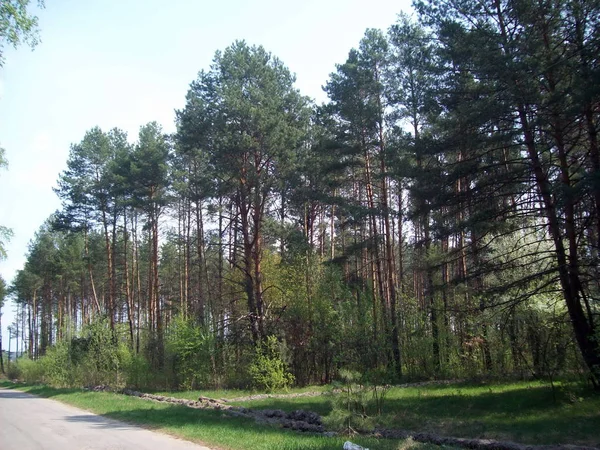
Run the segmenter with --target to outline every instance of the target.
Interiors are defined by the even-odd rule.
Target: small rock
[[[343,446],[343,450],[370,450],[367,448],[365,448],[356,444],[355,444],[350,441],[346,441]]]

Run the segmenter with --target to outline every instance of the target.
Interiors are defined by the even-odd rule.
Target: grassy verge
[[[77,389],[58,389],[42,386],[17,386],[8,382],[1,382],[0,386],[19,389],[42,397],[51,398],[111,418],[137,424],[189,440],[203,443],[211,448],[261,450],[273,449],[298,450],[316,450],[341,449],[345,438],[338,437],[330,438],[321,436],[297,433],[277,428],[259,425],[251,420],[231,417],[217,411],[191,409],[182,406],[152,402],[116,394],[101,392],[90,392]],[[438,450],[439,447],[420,444],[409,441],[384,440],[353,438],[352,441],[371,449],[392,450],[402,449],[421,450]]]
[[[378,416],[375,412],[373,402],[367,402],[367,410],[373,424],[384,427],[435,433],[442,435],[470,438],[485,438],[514,441],[527,444],[572,444],[600,446],[600,394],[573,384],[556,384],[554,391],[547,383],[537,382],[431,385],[408,388],[391,388],[384,401],[382,414]],[[250,408],[292,410],[299,409],[312,410],[322,415],[328,428],[337,426],[331,396],[264,399],[233,403]]]

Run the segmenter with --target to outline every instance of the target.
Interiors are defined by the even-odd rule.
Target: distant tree
[[[170,145],[160,126],[155,121],[141,127],[139,134],[139,141],[131,155],[131,180],[134,205],[143,210],[146,217],[150,240],[150,262],[148,306],[150,329],[155,332],[158,340],[159,351],[162,351],[162,342],[163,328],[162,309],[159,288],[159,222],[165,207],[169,201],[169,197],[170,173],[168,164]],[[160,352],[158,358],[158,364],[162,364]]]
[[[384,336],[388,351],[379,353],[386,356],[388,366],[397,378],[401,378],[402,371],[398,321],[398,282],[392,225],[393,217],[389,166],[391,153],[388,147],[388,128],[386,112],[390,105],[390,99],[387,91],[390,56],[390,49],[385,36],[380,30],[368,29],[361,41],[358,49],[352,49],[345,63],[337,65],[337,71],[331,75],[325,89],[331,101],[329,108],[337,125],[334,149],[338,157],[338,164],[344,165],[352,183],[344,188],[348,193],[352,192],[346,200],[346,206],[340,205],[340,211],[353,220],[358,228],[352,253],[360,249],[361,254],[355,277],[360,278],[364,288],[366,281],[372,286],[373,337]]]
[[[4,366],[3,358],[2,341],[2,327],[1,325],[2,311],[6,294],[6,285],[4,280],[0,275],[0,369],[1,373],[5,373]]]
[[[82,141],[78,144],[71,145],[67,168],[60,176],[58,183],[58,187],[55,191],[61,199],[63,204],[63,209],[59,216],[62,223],[70,229],[80,229],[87,233],[94,224],[99,224],[104,234],[107,270],[106,275],[108,282],[106,309],[110,319],[111,328],[114,328],[115,304],[115,286],[113,237],[116,226],[116,204],[112,161],[115,157],[116,149],[110,136],[98,127],[94,127],[86,133]]]

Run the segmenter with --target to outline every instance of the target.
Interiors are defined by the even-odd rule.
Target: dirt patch
[[[283,399],[290,398],[313,397],[319,396],[325,394],[325,392],[312,391],[312,392],[297,393],[283,394],[258,394],[241,397],[232,398],[228,399],[222,399],[220,400],[226,403],[239,402],[267,399]]]
[[[209,409],[222,411],[233,416],[238,416],[252,418],[258,422],[271,424],[303,432],[323,433],[325,431],[323,427],[321,417],[317,414],[313,412],[301,410],[292,411],[288,413],[281,410],[254,410],[238,406],[228,405],[223,401],[206,397],[199,397],[197,401],[139,392],[128,389],[120,391],[123,394],[153,401],[171,403],[198,409]]]

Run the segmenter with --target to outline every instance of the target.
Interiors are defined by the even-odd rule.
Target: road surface
[[[171,437],[167,435],[146,430],[136,426],[106,418],[52,400],[39,398],[19,391],[0,388],[0,450],[81,450],[85,449],[106,450],[210,450],[205,447]]]

